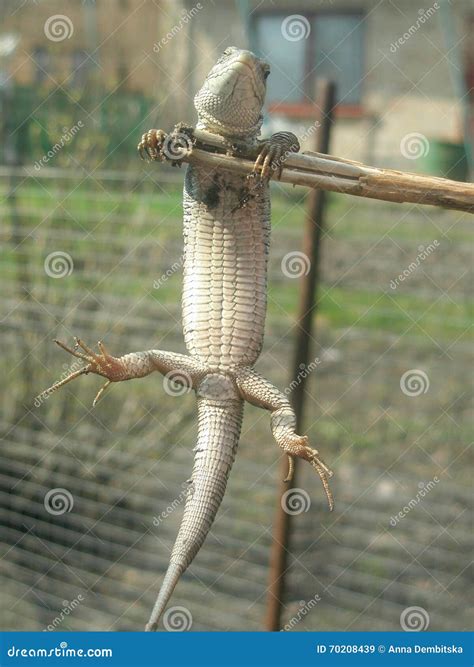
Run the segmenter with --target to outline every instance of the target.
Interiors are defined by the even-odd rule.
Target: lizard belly
[[[259,356],[263,342],[266,307],[266,277],[270,235],[270,211],[268,186],[264,185],[255,191],[243,207],[242,202],[245,195],[247,182],[245,177],[220,170],[197,168],[191,165],[187,171],[183,197],[185,247],[183,297],[183,325],[185,341],[189,353],[211,368],[223,370],[237,366],[253,365]]]

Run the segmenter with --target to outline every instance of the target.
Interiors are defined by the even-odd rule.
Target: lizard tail
[[[169,565],[149,621],[146,627],[147,632],[156,630],[160,619],[180,577],[195,557],[209,532],[224,495],[228,478],[235,456],[239,440],[243,411],[243,402],[240,398],[231,400],[218,400],[198,397],[198,434],[193,471],[184,510],[183,518],[171,556]]]

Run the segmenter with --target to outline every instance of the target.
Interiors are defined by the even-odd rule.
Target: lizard
[[[48,394],[78,377],[92,372],[107,379],[94,400],[93,406],[111,383],[144,377],[156,371],[194,390],[197,397],[198,431],[193,470],[189,484],[181,523],[168,566],[146,629],[155,630],[177,583],[202,546],[220,506],[238,446],[245,401],[270,411],[272,431],[275,441],[288,456],[289,468],[285,481],[291,481],[296,456],[312,464],[321,479],[331,511],[335,505],[328,481],[332,473],[317,451],[310,447],[308,436],[295,433],[296,418],[288,397],[255,371],[254,367],[263,346],[266,306],[267,267],[270,238],[270,197],[269,180],[275,170],[279,177],[285,155],[300,150],[298,139],[290,132],[278,132],[267,139],[259,139],[269,65],[248,50],[229,47],[220,56],[194,99],[198,120],[197,128],[219,135],[226,140],[230,151],[238,144],[257,149],[253,178],[219,168],[188,164],[183,193],[184,259],[182,306],[184,337],[188,355],[153,349],[114,357],[99,340],[97,354],[77,337],[73,348],[60,341],[54,341],[64,350],[83,361],[85,365],[48,389]],[[152,159],[167,159],[166,134],[153,128],[142,136],[138,150]]]

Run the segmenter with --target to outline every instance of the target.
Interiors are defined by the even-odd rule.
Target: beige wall
[[[21,38],[12,65],[16,80],[22,83],[32,83],[35,79],[36,65],[32,57],[36,48],[46,48],[54,59],[51,85],[66,83],[71,73],[73,52],[78,49],[85,49],[92,52],[101,76],[108,86],[113,86],[123,79],[123,85],[132,89],[144,88],[157,77],[152,61],[144,59],[147,47],[152,45],[163,19],[162,12],[156,9],[150,13],[151,6],[130,0],[99,0],[88,7],[79,0],[62,1],[58,0],[47,0],[43,2],[14,2],[6,0],[3,10],[2,31],[18,33]],[[72,35],[57,43],[46,37],[44,29],[47,20],[54,15],[66,15],[73,25]],[[96,38],[92,32],[85,31],[89,16],[96,29]]]

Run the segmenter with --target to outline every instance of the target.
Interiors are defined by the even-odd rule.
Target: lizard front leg
[[[286,396],[268,381],[249,368],[241,368],[235,375],[235,380],[242,397],[250,403],[271,411],[271,424],[272,432],[277,443],[288,455],[289,465],[289,470],[285,481],[290,481],[293,474],[294,464],[293,457],[299,457],[309,462],[319,475],[325,491],[330,511],[334,510],[334,502],[332,493],[330,489],[328,480],[333,474],[321,458],[318,451],[310,447],[308,437],[295,434],[296,418],[294,412]]]
[[[158,371],[174,382],[194,389],[205,374],[205,369],[194,359],[182,354],[158,350],[153,350],[130,353],[120,357],[115,357],[109,354],[102,342],[98,341],[99,355],[90,349],[82,340],[76,337],[74,349],[59,341],[54,341],[57,345],[75,357],[86,363],[82,368],[71,373],[64,379],[55,383],[40,395],[47,396],[58,389],[81,375],[92,373],[103,377],[107,380],[97,394],[93,402],[94,407],[107,388],[111,383],[145,377],[153,372]]]

